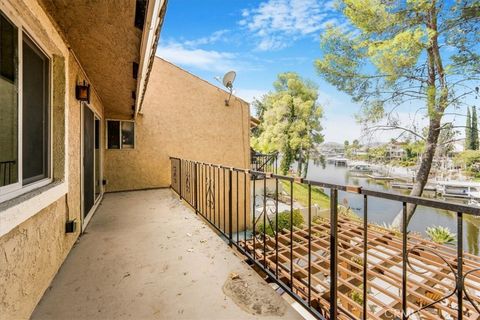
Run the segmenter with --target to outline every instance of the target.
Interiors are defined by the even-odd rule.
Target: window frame
[[[105,123],[105,128],[106,132],[105,137],[105,148],[108,150],[135,150],[136,148],[136,124],[135,120],[126,120],[107,118]],[[108,138],[109,140],[108,129],[108,122],[110,121],[114,121],[119,122],[119,148],[109,148],[109,144]],[[122,122],[129,122],[133,123],[133,148],[123,148],[122,137]]]
[[[53,100],[53,54],[47,50],[45,45],[34,36],[29,27],[24,24],[21,20],[11,16],[0,8],[0,13],[17,28],[17,58],[18,68],[17,110],[18,116],[17,139],[18,143],[17,148],[17,168],[18,182],[4,186],[0,186],[0,203],[6,201],[44,186],[52,182],[53,164],[53,121],[53,114],[52,110]],[[24,37],[34,44],[39,51],[45,55],[48,60],[48,88],[47,92],[48,96],[47,101],[48,118],[47,155],[47,177],[28,184],[23,185],[23,99],[23,45]]]

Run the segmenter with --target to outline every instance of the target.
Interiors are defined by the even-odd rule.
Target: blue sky
[[[334,8],[333,1],[307,0],[266,0],[262,1],[238,0],[175,0],[169,2],[157,54],[161,57],[216,85],[220,85],[214,78],[230,70],[238,72],[234,86],[236,95],[250,102],[254,97],[258,97],[272,89],[272,84],[279,72],[294,71],[318,84],[319,90],[319,102],[324,106],[325,116],[322,122],[324,129],[325,141],[341,142],[358,138],[361,134],[360,126],[355,123],[354,116],[360,107],[351,102],[350,97],[338,91],[320,78],[316,73],[313,63],[320,56],[319,37],[322,31],[331,23],[341,25],[346,23]],[[387,141],[390,135],[383,135],[377,139]],[[408,120],[408,108],[405,108],[404,118]]]

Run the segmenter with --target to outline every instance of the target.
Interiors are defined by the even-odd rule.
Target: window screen
[[[134,147],[134,122],[122,122],[122,148],[127,149],[133,149]]]
[[[48,177],[49,126],[48,102],[49,72],[49,62],[47,58],[26,35],[23,35],[23,126],[22,130],[23,138],[22,156],[23,154],[23,185]]]

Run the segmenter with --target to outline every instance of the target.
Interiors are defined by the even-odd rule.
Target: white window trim
[[[6,186],[0,187],[0,203],[14,198],[26,193],[44,186],[52,182],[53,167],[52,163],[53,159],[53,114],[52,110],[53,98],[53,54],[47,50],[45,45],[33,36],[29,28],[20,21],[12,17],[2,10],[2,14],[17,28],[17,43],[18,49],[17,53],[18,59],[18,95],[17,99],[18,117],[18,125],[17,140],[18,138],[17,152],[18,182]],[[23,58],[23,38],[25,34],[49,60],[49,71],[48,109],[49,126],[48,145],[48,168],[47,166],[48,177],[23,186],[22,183],[23,179],[22,168],[23,159],[22,155],[23,141]],[[1,220],[4,213],[2,212],[0,219]]]
[[[105,128],[106,132],[105,139],[105,148],[108,150],[132,150],[136,149],[136,125],[135,120],[129,120],[115,119],[107,118],[109,119],[105,119]],[[119,148],[109,148],[108,145],[108,121],[115,121],[120,122],[119,129],[119,144],[120,144]],[[133,135],[134,135],[133,140],[133,148],[123,148],[122,137],[122,122],[132,122],[134,126],[134,130]]]

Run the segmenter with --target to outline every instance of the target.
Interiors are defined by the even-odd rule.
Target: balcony
[[[372,224],[368,218],[368,203],[378,198],[402,204],[404,216],[408,204],[433,207],[456,212],[458,219],[458,234],[463,234],[463,219],[480,217],[480,209],[462,205],[313,181],[244,169],[171,158],[171,190],[165,189],[107,194],[87,231],[72,251],[33,314],[32,319],[62,319],[79,317],[93,319],[115,318],[210,319],[253,319],[261,315],[267,318],[302,319],[292,306],[305,316],[305,309],[316,319],[478,319],[480,298],[480,259],[463,251],[463,236],[453,246],[436,244],[408,231],[408,224],[400,230],[391,230]],[[337,202],[341,192],[356,193],[363,201],[363,217],[355,217]],[[313,204],[320,188],[329,190],[329,208],[317,208]],[[296,208],[294,193],[306,187],[308,205],[305,212]],[[289,293],[282,298],[273,290]]]
[[[267,319],[302,319],[294,309],[283,299],[202,221],[190,210],[167,188],[147,191],[125,192],[107,194],[88,228],[71,252],[32,315],[32,319],[257,319],[260,315]]]

